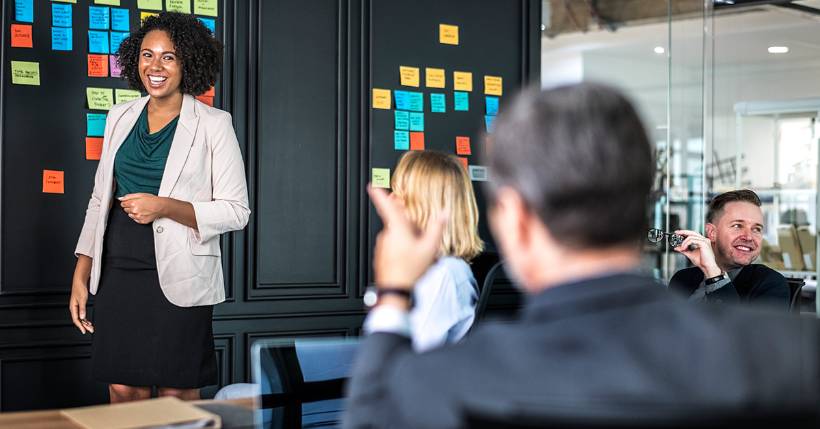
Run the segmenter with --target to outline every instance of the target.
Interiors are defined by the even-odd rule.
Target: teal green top
[[[114,175],[117,185],[116,194],[117,198],[133,193],[146,193],[158,195],[159,189],[166,163],[178,122],[178,116],[171,121],[160,130],[154,133],[149,133],[149,126],[146,106],[140,115],[134,127],[116,153],[114,164]]]

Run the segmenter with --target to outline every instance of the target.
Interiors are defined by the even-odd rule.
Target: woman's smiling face
[[[182,76],[182,68],[173,43],[168,34],[161,30],[153,30],[146,34],[141,45],[139,67],[139,75],[144,88],[151,97],[160,99],[179,94]]]

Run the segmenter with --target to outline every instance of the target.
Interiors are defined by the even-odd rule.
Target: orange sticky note
[[[207,91],[200,95],[214,97],[215,95],[215,89],[212,85]]]
[[[103,138],[99,137],[86,137],[86,160],[100,160],[101,156],[103,142]]]
[[[484,90],[485,94],[492,95],[501,96],[503,92],[503,81],[502,77],[485,75],[484,78]]]
[[[213,107],[214,97],[203,94],[203,95],[196,96],[196,99],[202,102],[203,103]]]
[[[391,90],[386,89],[372,88],[372,108],[377,109],[389,109],[392,107],[391,94]]]
[[[88,61],[88,77],[108,77],[108,70],[109,62],[108,55],[90,54],[89,53],[87,63]]]
[[[463,167],[466,172],[468,169],[468,159],[464,157],[457,157],[458,160]]]
[[[53,193],[64,194],[64,171],[43,170],[43,184],[42,193]]]
[[[410,132],[410,150],[425,150],[424,136],[424,132]]]
[[[11,24],[11,47],[31,48],[33,47],[32,36],[32,25],[15,24]]]
[[[465,136],[456,136],[456,153],[459,155],[471,155],[470,138]]]

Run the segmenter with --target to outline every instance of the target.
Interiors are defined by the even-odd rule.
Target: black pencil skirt
[[[217,376],[212,327],[213,306],[179,307],[169,302],[160,288],[155,255],[152,226],[139,224],[132,220],[116,203],[111,209],[105,237],[100,284],[94,300],[92,361],[94,378],[104,383],[134,386],[153,386],[186,389],[216,384]]]

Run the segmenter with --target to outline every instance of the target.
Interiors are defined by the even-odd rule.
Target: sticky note
[[[52,35],[52,50],[65,51],[71,51],[73,48],[73,37],[72,28],[60,27],[52,27],[51,31]]]
[[[429,68],[429,67],[425,69],[425,83],[427,87],[436,88],[445,88],[445,70],[437,68]]]
[[[110,28],[109,19],[110,8],[106,7],[93,6],[89,6],[89,28],[99,30],[107,30]]]
[[[424,114],[416,112],[409,112],[409,119],[410,131],[424,131]]]
[[[64,194],[64,171],[47,170],[43,170],[43,180],[42,193],[51,193]]]
[[[469,111],[469,98],[468,93],[464,92],[454,92],[454,111]]]
[[[409,104],[410,100],[409,93],[406,91],[394,90],[395,97],[396,109],[405,110],[409,110]]]
[[[87,131],[86,135],[94,137],[102,137],[104,134],[105,125],[106,121],[106,115],[97,113],[87,113]]]
[[[488,181],[489,177],[487,167],[474,165],[469,165],[469,176],[472,181]]]
[[[390,168],[372,168],[371,173],[371,186],[381,188],[390,188]]]
[[[52,26],[59,27],[72,27],[72,9],[71,5],[67,4],[52,3]]]
[[[213,107],[214,103],[214,98],[215,97],[202,94],[197,96],[196,95],[196,99],[205,104],[209,106]]]
[[[419,68],[415,67],[404,66],[400,66],[400,82],[402,86],[420,87],[420,75]]]
[[[216,24],[214,19],[198,17],[199,21],[203,23],[211,32],[215,34],[216,32],[215,24]]]
[[[408,96],[409,100],[408,105],[408,110],[423,112],[423,104],[424,106],[423,99],[424,101],[423,93],[419,92],[408,92]]]
[[[459,43],[459,27],[455,25],[439,24],[439,40],[441,44],[458,45]]]
[[[115,104],[119,104],[140,98],[142,96],[140,92],[135,90],[123,89],[115,89]]]
[[[454,89],[457,91],[472,91],[472,72],[466,72],[454,71]]]
[[[397,130],[409,130],[410,125],[408,112],[404,111],[397,110],[394,112],[395,124],[394,128]]]
[[[141,23],[147,18],[151,16],[156,16],[159,14],[155,12],[149,12],[141,11],[140,16]]]
[[[15,21],[33,23],[34,20],[33,15],[34,8],[33,7],[33,0],[14,0],[15,8]]]
[[[431,106],[431,111],[435,113],[446,113],[446,99],[444,94],[440,93],[434,93],[430,94]]]
[[[130,31],[129,14],[129,10],[124,8],[111,8],[111,29],[117,31],[128,32]]]
[[[71,3],[76,4],[77,2],[77,0],[52,0],[50,1],[54,2]]]
[[[424,137],[424,132],[410,132],[410,150],[425,150]]]
[[[110,53],[114,54],[118,53],[122,41],[126,39],[129,35],[129,33],[111,31],[110,34]]]
[[[499,103],[499,97],[490,96],[485,97],[486,101],[486,115],[497,115]]]
[[[502,77],[496,76],[484,76],[484,90],[485,94],[501,96],[503,91],[503,81]]]
[[[120,4],[120,0],[94,0],[94,3],[97,4],[107,5],[114,6],[119,6]]]
[[[215,96],[215,88],[212,86],[201,95],[207,96],[211,96],[211,97]]]
[[[118,62],[118,56],[114,55],[110,55],[109,58],[109,62],[110,76],[113,77],[121,77],[121,68]]]
[[[211,16],[215,17],[218,16],[217,9],[217,0],[194,0],[194,13],[197,15]]]
[[[89,49],[89,53],[105,54],[109,54],[109,40],[108,35],[110,34],[106,31],[100,31],[88,30]]]
[[[408,131],[398,130],[394,130],[394,150],[409,150],[410,146],[410,139]]]
[[[25,85],[29,85],[40,86],[40,78],[39,63],[37,62],[11,61],[12,84]]]
[[[166,0],[166,11],[173,12],[177,12],[181,13],[190,14],[191,10],[190,0]]]
[[[108,77],[108,73],[109,61],[108,55],[102,54],[89,54],[87,60],[87,68],[89,77]]]
[[[373,88],[372,93],[372,107],[375,109],[391,109],[391,91],[386,89]]]
[[[496,117],[497,116],[491,115],[485,115],[485,121],[486,131],[491,134],[493,127],[493,123]]]
[[[465,136],[456,136],[456,151],[457,155],[471,155],[470,138]]]
[[[102,151],[103,139],[102,137],[86,137],[86,160],[100,160]]]
[[[137,5],[138,9],[142,9],[155,10],[162,11],[162,0],[137,0]]]
[[[101,88],[90,87],[86,88],[87,96],[87,101],[89,109],[96,110],[109,110],[114,104],[113,90],[110,88]]]
[[[468,162],[468,158],[464,157],[457,157],[457,159],[464,169],[466,173],[467,172],[469,167]]]
[[[11,47],[26,48],[33,48],[32,39],[32,26],[24,24],[11,24]]]

